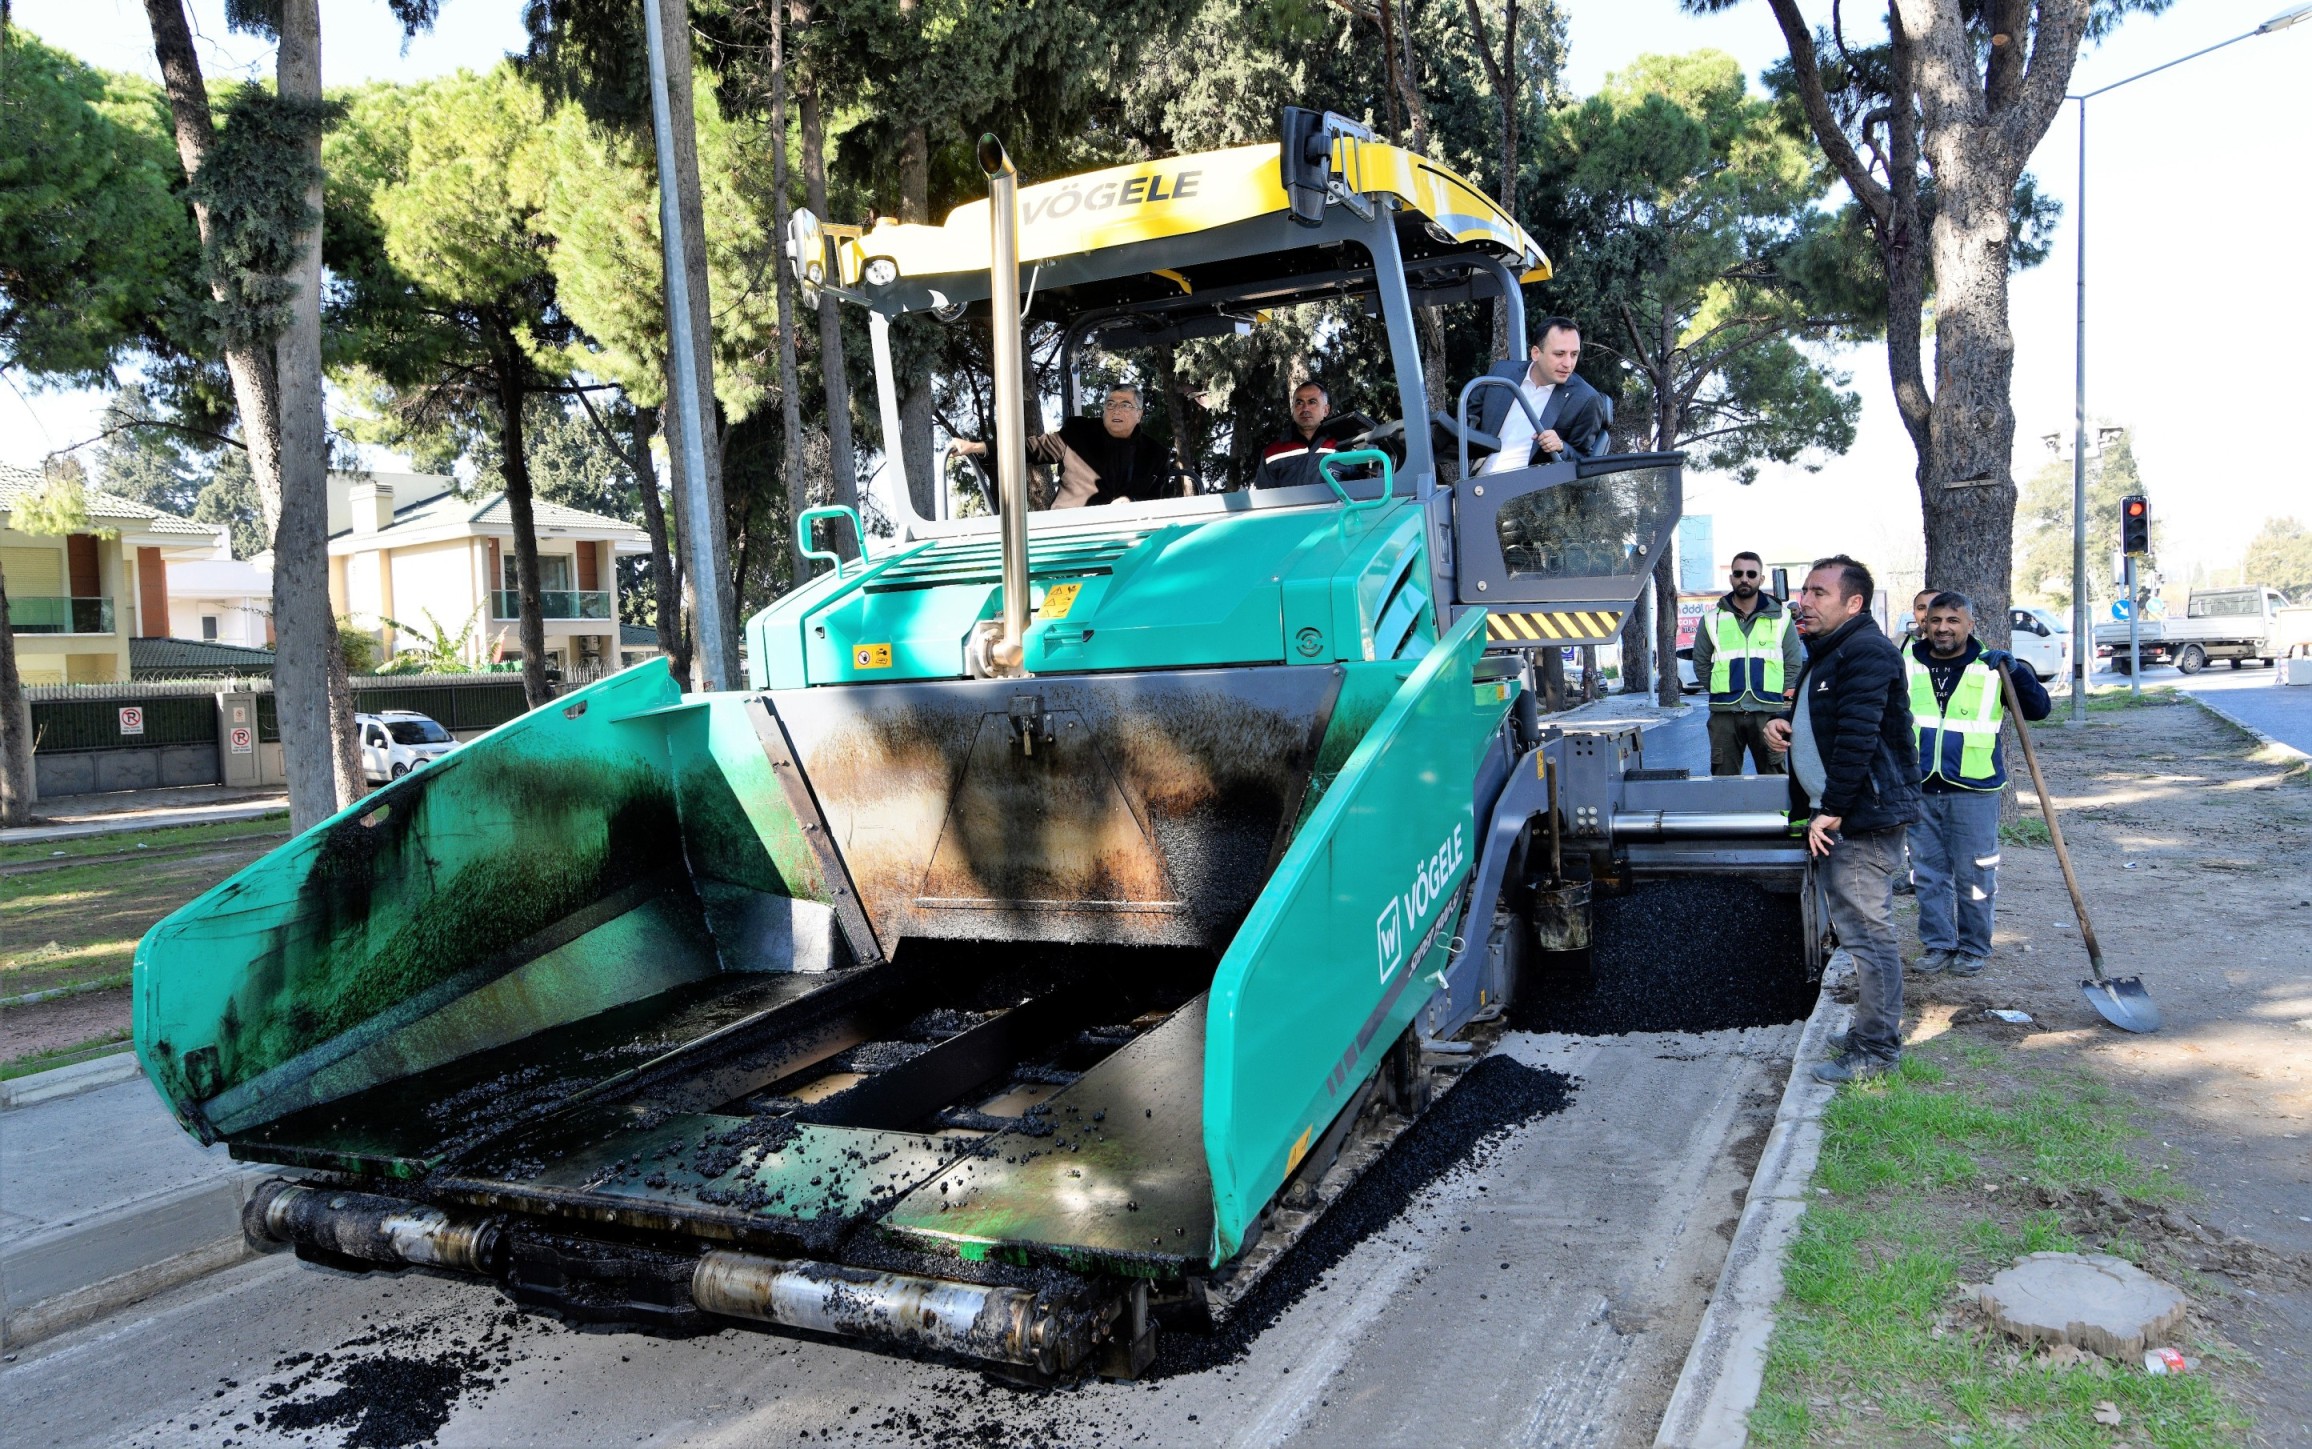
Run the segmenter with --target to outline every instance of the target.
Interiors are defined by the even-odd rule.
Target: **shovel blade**
[[[2108,1022],[2125,1031],[2142,1034],[2156,1032],[2161,1024],[2160,1011],[2138,977],[2100,979],[2080,982],[2083,998]]]

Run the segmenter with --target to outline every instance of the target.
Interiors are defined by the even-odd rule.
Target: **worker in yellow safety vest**
[[[2007,781],[1999,736],[2005,716],[1999,670],[2005,664],[2026,720],[2046,719],[2052,703],[2034,673],[2002,651],[1986,650],[1975,637],[1971,602],[1962,594],[1938,591],[1925,610],[1924,637],[1903,650],[1922,781],[1923,817],[1908,837],[1922,951],[1913,968],[1921,974],[1976,975],[1990,956],[2000,847],[1998,837],[1999,796]]]
[[[1802,661],[1801,642],[1783,602],[1762,589],[1763,563],[1758,555],[1746,551],[1735,555],[1729,566],[1729,592],[1696,622],[1691,653],[1694,678],[1710,692],[1709,733],[1712,775],[1741,775],[1746,753],[1760,775],[1785,773],[1787,755],[1769,745],[1764,725],[1786,706],[1788,691],[1798,677]]]

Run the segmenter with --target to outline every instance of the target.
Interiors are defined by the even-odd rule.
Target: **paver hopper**
[[[797,251],[816,279],[870,310],[887,438],[899,436],[886,322],[902,312],[987,312],[1003,337],[1033,266],[1038,314],[1065,318],[1067,352],[1119,329],[1152,340],[1218,336],[1261,309],[1335,298],[1377,307],[1412,429],[1379,429],[1314,483],[1073,510],[1028,509],[1018,436],[998,447],[1001,517],[921,519],[891,465],[879,495],[896,528],[751,620],[747,689],[686,695],[657,663],[585,687],[382,789],[190,903],[151,931],[135,961],[136,1044],[148,1073],[191,1133],[289,1171],[250,1203],[249,1235],[337,1265],[419,1265],[495,1279],[524,1301],[681,1332],[734,1317],[957,1354],[1029,1375],[1145,1367],[1159,1317],[1221,1314],[1494,1034],[1509,997],[1543,988],[1536,946],[1579,944],[1586,894],[1695,872],[1753,878],[1798,928],[1806,878],[1775,781],[1690,781],[1643,769],[1636,733],[1546,730],[1533,707],[1531,652],[1555,638],[1610,637],[1677,521],[1679,460],[1658,454],[1551,463],[1441,488],[1435,439],[1482,436],[1425,406],[1414,307],[1501,294],[1548,267],[1532,239],[1467,183],[1336,118],[1291,113],[1287,142],[1130,166],[1015,191],[995,149],[996,195],[936,227],[889,224],[831,239],[804,222]],[[1016,385],[998,381],[998,415],[1022,416]]]

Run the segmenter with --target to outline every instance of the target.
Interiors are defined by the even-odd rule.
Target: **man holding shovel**
[[[1903,650],[1922,777],[1922,817],[1909,838],[1923,949],[1915,968],[1922,975],[1976,976],[1990,955],[2000,846],[1998,835],[1999,802],[2006,778],[2000,738],[2005,711],[1999,674],[2006,669],[2025,720],[2047,719],[2052,702],[2032,670],[2016,668],[2004,652],[1985,650],[1974,636],[1971,600],[1946,590],[1933,595],[1924,617],[1924,637]]]

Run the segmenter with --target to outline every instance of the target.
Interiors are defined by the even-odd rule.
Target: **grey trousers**
[[[1923,818],[1909,836],[1919,915],[1920,941],[1926,949],[1950,951],[1985,959],[1991,951],[2000,846],[1998,835],[2000,796],[1998,791],[1929,792],[1923,795]]]
[[[1891,1061],[1900,1057],[1902,1004],[1902,962],[1893,924],[1893,884],[1903,865],[1905,827],[1897,826],[1883,830],[1843,835],[1819,864],[1831,922],[1840,944],[1855,957],[1859,998],[1849,1036],[1850,1048]]]

